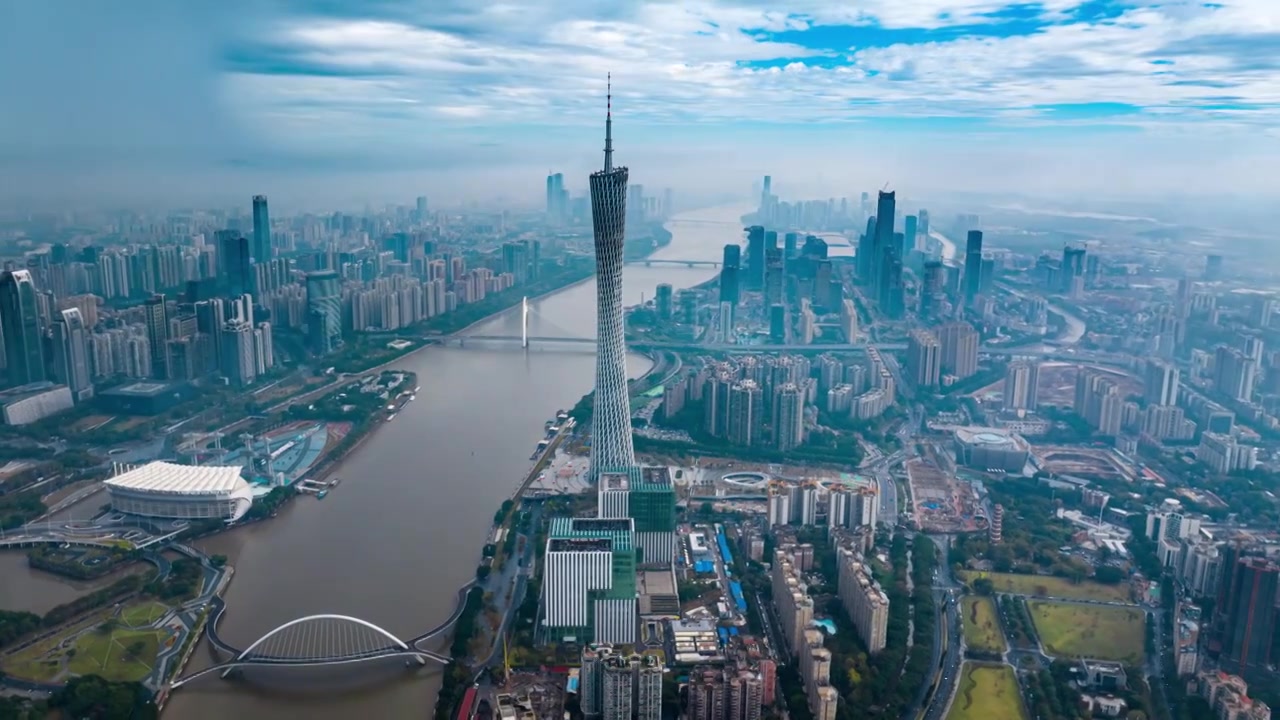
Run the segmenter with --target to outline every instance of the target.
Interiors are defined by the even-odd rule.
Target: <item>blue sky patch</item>
[[[1142,113],[1142,108],[1131,104],[1115,102],[1091,102],[1087,103],[1062,103],[1034,105],[1033,108],[1049,117],[1060,119],[1088,119],[1107,118]]]

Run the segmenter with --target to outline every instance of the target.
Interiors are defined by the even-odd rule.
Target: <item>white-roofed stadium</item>
[[[980,427],[964,427],[955,429],[955,444],[957,461],[964,466],[982,470],[1002,470],[1010,472],[1020,472],[1025,466],[1029,456],[1029,446],[1021,436],[998,428]]]
[[[176,519],[202,519],[219,518],[229,522],[241,518],[252,505],[252,489],[241,475],[241,466],[192,466],[157,461],[140,466],[117,466],[117,474],[105,482],[113,509],[119,512],[143,516]]]

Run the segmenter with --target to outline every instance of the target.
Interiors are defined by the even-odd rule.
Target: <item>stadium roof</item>
[[[248,484],[241,476],[242,467],[238,466],[194,466],[155,461],[120,474],[106,481],[107,487],[161,494],[188,495],[238,495],[251,493]]]

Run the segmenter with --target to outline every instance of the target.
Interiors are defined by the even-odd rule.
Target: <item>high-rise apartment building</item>
[[[1216,607],[1220,620],[1222,651],[1219,659],[1222,666],[1232,672],[1243,673],[1264,669],[1271,663],[1271,649],[1280,567],[1265,557],[1243,555],[1238,547],[1228,548],[1227,558],[1230,564],[1224,565],[1224,578]]]
[[[726,435],[731,444],[750,446],[759,444],[764,420],[763,392],[759,384],[752,380],[744,380],[733,385],[728,389],[727,400]]]
[[[252,200],[253,243],[252,250],[253,261],[257,263],[264,263],[270,261],[273,256],[273,250],[267,198],[265,195],[255,195]]]
[[[775,448],[784,452],[800,446],[804,440],[804,404],[806,393],[795,383],[789,382],[775,387],[773,402],[773,435]]]
[[[37,293],[29,270],[12,270],[0,274],[0,329],[3,335],[9,385],[22,385],[46,380],[42,334],[37,303]]]
[[[889,603],[887,595],[872,576],[870,568],[861,555],[850,549],[838,548],[838,594],[845,609],[869,653],[876,653],[885,648]]]
[[[1034,411],[1037,406],[1039,364],[1032,360],[1019,360],[1010,363],[1006,370],[1003,393],[1003,408],[1007,411]]]
[[[915,329],[909,334],[906,352],[906,373],[911,382],[920,387],[930,387],[938,385],[940,377],[941,345],[934,333],[921,329]]]
[[[940,364],[942,373],[952,375],[959,381],[976,374],[978,367],[979,336],[973,326],[966,322],[957,321],[939,326],[934,332],[940,343]]]
[[[603,470],[625,469],[635,465],[628,391],[622,293],[623,265],[628,168],[613,166],[611,91],[606,121],[606,132],[603,169],[592,174],[589,179],[596,261],[597,303],[597,355],[589,478],[594,481]]]

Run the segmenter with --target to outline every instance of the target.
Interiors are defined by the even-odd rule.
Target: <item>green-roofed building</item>
[[[552,518],[549,531],[543,577],[543,613],[542,637],[548,642],[634,644],[637,632],[636,569],[637,552],[634,543],[634,522],[629,518]]]
[[[648,565],[670,566],[674,561],[676,545],[676,496],[669,467],[637,467],[620,470],[611,470],[600,473],[598,489],[599,515],[603,518],[629,518],[634,520],[636,536],[635,542],[640,550],[640,563]]]

